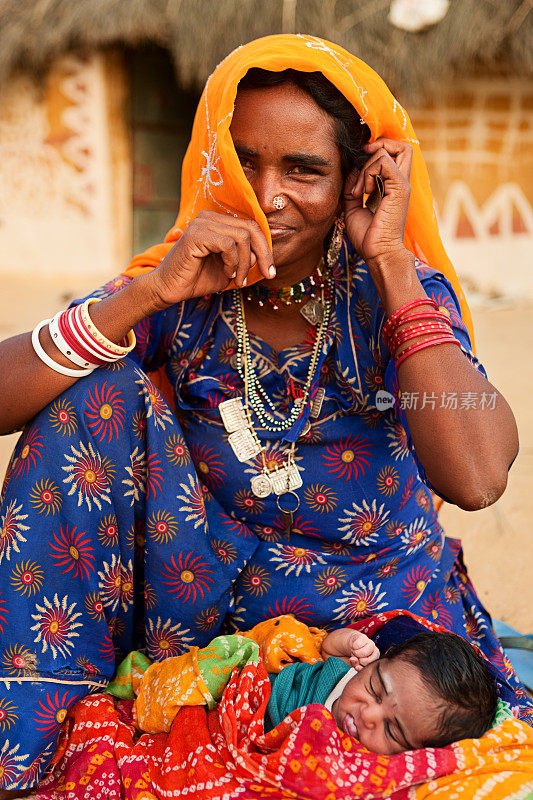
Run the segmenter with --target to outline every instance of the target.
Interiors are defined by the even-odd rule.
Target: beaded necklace
[[[229,434],[228,441],[239,461],[244,462],[256,457],[260,452],[262,460],[262,471],[251,479],[251,491],[258,497],[266,497],[273,492],[277,495],[276,501],[285,525],[285,535],[289,539],[294,514],[300,506],[300,500],[295,491],[303,485],[300,471],[294,460],[296,440],[288,447],[286,459],[282,466],[269,469],[264,456],[264,451],[253,425],[251,415],[252,408],[264,429],[273,432],[281,432],[289,430],[303,412],[309,399],[309,394],[315,373],[317,361],[325,340],[331,313],[334,285],[331,271],[321,289],[321,305],[323,309],[301,399],[296,397],[293,409],[286,420],[280,421],[271,415],[262,404],[259,394],[263,396],[271,410],[275,411],[274,406],[259,383],[251,359],[251,349],[245,319],[243,296],[241,290],[234,290],[233,299],[237,314],[236,320],[238,347],[236,367],[244,385],[244,406],[240,397],[221,402],[219,409],[226,430]],[[310,413],[313,417],[318,416],[324,393],[319,389]],[[289,502],[294,507],[284,507],[280,501],[282,497],[286,497],[285,503]],[[315,414],[314,408],[315,402],[317,406]]]
[[[321,288],[321,301],[324,311],[316,336],[315,343],[310,361],[302,398],[297,398],[290,414],[285,420],[281,421],[274,417],[264,406],[259,395],[263,396],[271,411],[275,412],[275,407],[260,384],[252,364],[249,339],[245,321],[245,313],[242,293],[238,290],[233,290],[233,300],[238,311],[236,322],[238,343],[237,364],[237,370],[246,387],[250,405],[263,428],[271,432],[282,432],[290,429],[300,415],[307,402],[311,385],[314,375],[317,360],[326,335],[331,312],[331,301],[333,294],[333,281],[331,273]]]
[[[257,301],[259,306],[263,306],[268,301],[276,311],[282,305],[300,304],[310,295],[313,299],[317,292],[322,288],[325,283],[323,271],[323,258],[319,263],[312,273],[301,281],[291,286],[277,288],[273,289],[257,284],[252,285],[245,290],[245,295],[248,300]]]

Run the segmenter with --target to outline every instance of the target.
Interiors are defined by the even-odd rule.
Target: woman
[[[500,497],[518,445],[515,422],[507,403],[488,381],[472,350],[467,307],[438,237],[424,163],[407,116],[372,70],[340,48],[307,36],[273,36],[251,43],[230,54],[210,78],[203,93],[184,165],[180,215],[165,243],[134,259],[127,273],[94,293],[96,300],[35,330],[2,345],[3,432],[28,424],[7,471],[2,514],[2,652],[4,789],[33,786],[49,762],[66,708],[85,694],[103,688],[114,671],[115,655],[145,644],[151,658],[163,658],[213,638],[227,613],[229,624],[242,630],[267,617],[290,611],[308,624],[336,626],[384,610],[404,608],[469,637],[499,664],[525,716],[530,712],[524,691],[504,657],[464,568],[458,541],[444,539],[427,486],[466,510],[485,507]],[[144,372],[164,365],[172,385],[179,423]],[[78,380],[86,352],[105,354],[107,365]],[[374,215],[363,202],[378,186],[384,195]],[[130,359],[119,359],[131,347],[131,327],[138,338]],[[419,393],[419,405],[401,400]]]

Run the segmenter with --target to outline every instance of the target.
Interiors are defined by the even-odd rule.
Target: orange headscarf
[[[257,220],[270,244],[269,227],[252,188],[244,174],[234,148],[229,130],[239,81],[252,66],[279,72],[289,68],[305,72],[319,71],[347,98],[370,129],[372,141],[381,136],[410,143],[413,149],[411,180],[412,187],[404,241],[409,250],[446,276],[453,286],[460,301],[463,318],[473,340],[473,328],[470,312],[456,274],[440,239],[427,172],[419,144],[406,112],[390,92],[380,77],[366,64],[339,46],[310,35],[281,34],[264,37],[237,48],[220,63],[208,80],[202,94],[194,121],[191,140],[183,162],[180,208],[175,225],[167,234],[163,243],[154,246],[133,258],[126,272],[134,276],[158,266],[193,218],[204,209]],[[252,281],[260,278],[255,267],[249,276]]]

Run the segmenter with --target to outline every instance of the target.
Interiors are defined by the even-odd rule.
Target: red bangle
[[[402,362],[408,357],[414,353],[435,345],[443,343],[450,343],[460,346],[460,342],[452,335],[443,337],[435,338],[425,340],[406,349],[401,354],[395,361],[396,369],[398,369]]]
[[[413,308],[430,304],[437,312],[439,307],[435,301],[431,298],[425,297],[427,298],[418,298],[402,306],[398,309],[388,318],[383,327],[383,336],[387,335],[391,327],[395,326],[400,318],[410,310]]]
[[[409,321],[415,321],[427,319],[435,319],[440,320],[447,323],[451,325],[451,321],[449,317],[443,312],[433,310],[429,310],[425,312],[421,312],[410,314],[400,321],[395,327],[398,327]]]
[[[92,363],[96,362],[101,366],[103,362],[95,352],[86,348],[80,340],[74,334],[73,330],[72,319],[75,309],[71,308],[62,313],[58,318],[58,325],[60,332],[72,351],[82,358]]]
[[[450,329],[440,323],[436,324],[415,325],[394,333],[389,339],[388,346],[391,353],[397,351],[398,347],[413,338],[415,338],[425,334],[434,334],[436,333],[447,334],[451,333]]]

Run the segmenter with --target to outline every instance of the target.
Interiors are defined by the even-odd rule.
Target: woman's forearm
[[[77,378],[64,376],[44,364],[34,351],[31,341],[31,333],[25,333],[0,342],[0,395],[2,399],[0,418],[0,434],[6,434],[23,426],[45,406],[76,382]],[[118,343],[134,325],[157,310],[150,288],[150,283],[144,276],[135,279],[120,291],[91,306],[91,318],[98,329],[109,339]],[[77,368],[54,346],[46,325],[40,332],[40,342],[46,353],[56,362],[70,368]]]
[[[517,427],[510,407],[502,396],[470,363],[466,356],[454,344],[441,344],[413,354],[400,365],[398,372],[400,390],[404,397],[416,397],[418,403],[405,403],[405,411],[416,452],[433,486],[453,502],[467,510],[482,508],[496,501],[505,489],[508,469],[518,450]],[[400,258],[374,267],[373,276],[384,306],[387,317],[410,300],[427,296],[416,274],[413,257],[409,253],[404,262]],[[457,404],[446,400],[450,397],[460,398]],[[462,402],[462,398],[470,398],[472,402]]]

